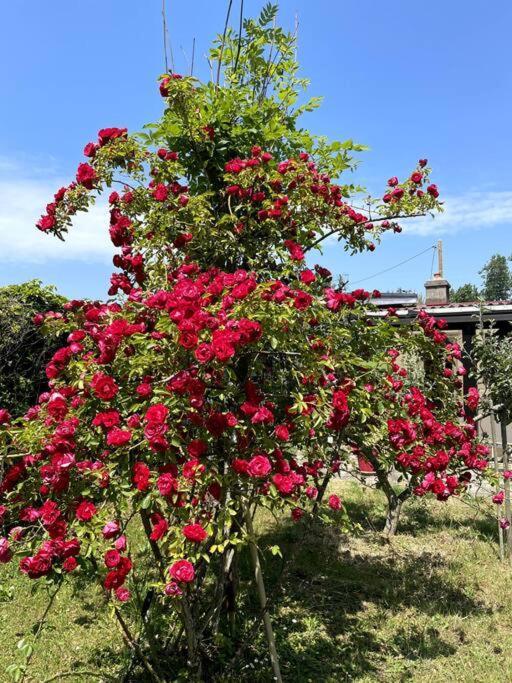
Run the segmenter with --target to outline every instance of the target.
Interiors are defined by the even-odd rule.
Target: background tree
[[[37,279],[23,284],[0,287],[0,405],[13,413],[21,414],[36,401],[39,394],[47,385],[47,379],[44,370],[49,358],[59,345],[59,340],[43,334],[34,320],[35,316],[45,314],[49,311],[61,314],[66,299],[58,294],[53,286],[44,286]]]
[[[494,254],[479,273],[483,279],[483,283],[482,292],[483,298],[489,301],[504,300],[509,298],[512,287],[512,277],[506,257],[499,254]]]
[[[465,283],[458,288],[453,290],[450,295],[450,300],[454,302],[473,302],[478,301],[480,295],[477,287],[473,284],[469,283]]]

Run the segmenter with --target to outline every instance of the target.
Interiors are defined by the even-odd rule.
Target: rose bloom
[[[145,415],[145,420],[150,423],[163,424],[167,418],[169,413],[169,409],[164,405],[159,403],[151,406],[147,411]]]
[[[169,570],[169,574],[176,582],[185,583],[189,583],[193,581],[195,577],[195,573],[194,566],[187,560],[182,559],[177,561],[171,566]]]
[[[264,477],[270,473],[271,469],[271,464],[269,460],[266,456],[262,455],[256,455],[249,461],[247,469],[248,474],[253,477]]]
[[[88,189],[92,189],[97,178],[97,174],[93,167],[86,163],[79,164],[76,176],[77,183],[82,185]]]
[[[502,491],[497,492],[492,498],[492,502],[498,505],[502,504],[504,500],[504,492]]]
[[[78,506],[75,514],[76,518],[80,521],[89,521],[96,513],[96,508],[93,502],[87,500],[83,500]]]
[[[118,535],[120,531],[120,524],[116,521],[110,521],[105,524],[102,530],[103,537],[106,539],[111,539]]]
[[[121,559],[120,553],[116,549],[111,549],[106,552],[104,556],[104,562],[106,566],[110,569],[116,567],[119,563]]]
[[[72,572],[73,570],[77,568],[78,564],[78,563],[75,557],[68,557],[63,563],[62,567],[65,572],[68,573]]]
[[[292,517],[294,521],[299,521],[303,516],[304,515],[304,511],[300,508],[297,507],[292,509],[291,514]]]
[[[120,586],[115,590],[115,594],[118,600],[122,602],[126,602],[131,598],[131,594],[129,590],[125,587],[124,586]]]
[[[340,510],[342,506],[340,497],[332,493],[328,500],[328,503],[329,507],[333,510]]]
[[[10,549],[8,539],[4,537],[5,538],[0,538],[0,563],[8,563],[12,557],[12,553]]]
[[[95,395],[102,400],[110,400],[115,397],[119,390],[119,389],[114,379],[102,372],[97,372],[93,377],[91,383],[91,387]]]
[[[4,424],[8,424],[11,418],[11,416],[7,410],[5,409],[0,409],[0,425]]]
[[[177,597],[183,594],[182,593],[182,592],[178,585],[178,584],[173,581],[165,585],[164,592],[167,596],[172,597]]]
[[[199,524],[196,523],[185,526],[182,530],[183,535],[189,540],[196,543],[200,543],[206,539],[208,535],[205,529]]]
[[[116,447],[126,445],[131,439],[132,433],[128,430],[123,430],[118,427],[114,427],[107,433],[107,445]]]

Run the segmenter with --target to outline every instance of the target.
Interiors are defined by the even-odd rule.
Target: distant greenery
[[[12,414],[20,415],[37,400],[37,396],[47,386],[44,370],[46,364],[58,345],[54,338],[45,337],[33,321],[34,315],[52,310],[61,311],[66,299],[58,294],[53,286],[43,286],[39,280],[33,280],[23,284],[0,287],[0,407],[7,408]]]
[[[487,300],[501,300],[508,299],[510,295],[512,287],[512,275],[507,261],[511,259],[499,254],[494,254],[480,272],[480,274],[483,278],[483,287],[482,291],[483,297]]]
[[[480,298],[480,294],[477,287],[473,284],[469,283],[465,283],[465,284],[458,288],[453,290],[450,295],[451,301],[456,302],[463,302],[476,301]]]
[[[511,297],[512,289],[512,274],[508,262],[512,258],[499,254],[494,254],[479,272],[482,278],[482,286],[480,290],[474,283],[466,283],[451,292],[450,299],[454,302],[466,302],[482,300],[493,301],[505,300]]]

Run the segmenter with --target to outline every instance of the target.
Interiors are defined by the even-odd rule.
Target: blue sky
[[[390,267],[443,239],[446,275],[454,287],[468,280],[478,282],[478,271],[493,253],[511,254],[512,184],[510,179],[512,102],[512,43],[510,39],[512,4],[509,0],[430,0],[429,4],[398,0],[391,3],[375,0],[281,0],[280,22],[292,28],[296,13],[299,20],[299,56],[304,74],[311,79],[311,94],[325,96],[323,108],[308,117],[308,125],[316,132],[340,139],[351,137],[370,146],[355,179],[377,193],[390,175],[406,175],[419,157],[428,157],[448,210],[439,220],[416,221],[399,236],[389,236],[374,253],[349,258],[336,245],[327,246],[322,263],[355,282]],[[160,0],[90,0],[86,2],[20,0],[3,4],[0,13],[0,85],[3,99],[0,111],[0,285],[39,277],[69,296],[104,297],[111,268],[105,213],[99,208],[75,227],[66,245],[39,233],[31,226],[54,191],[72,178],[83,147],[101,126],[124,125],[135,131],[162,111],[155,78],[163,71]],[[187,72],[193,37],[196,41],[196,74],[206,73],[203,56],[214,34],[222,31],[226,0],[167,0],[169,27],[177,71]],[[432,253],[426,253],[401,267],[360,283],[371,289],[413,288],[420,292],[431,271]],[[263,1],[245,0],[246,15],[258,13]]]

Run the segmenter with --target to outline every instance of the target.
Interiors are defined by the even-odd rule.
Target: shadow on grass
[[[458,538],[474,541],[476,538],[483,541],[497,543],[498,539],[497,522],[490,512],[487,516],[480,511],[467,507],[467,514],[452,515],[444,506],[449,506],[450,502],[445,503],[420,499],[413,497],[404,503],[401,514],[397,534],[407,534],[417,537],[428,534],[433,531],[444,531],[448,530],[456,531]],[[381,492],[373,491],[363,498],[351,499],[349,511],[351,520],[367,531],[379,532],[383,530],[386,516],[386,500]]]
[[[435,627],[436,616],[485,614],[490,610],[474,599],[458,581],[448,562],[435,551],[394,553],[389,547],[379,547],[375,537],[368,541],[371,547],[354,553],[345,547],[339,533],[331,529],[319,527],[308,534],[300,545],[295,559],[280,588],[272,593],[280,578],[281,561],[266,551],[263,555],[263,569],[267,588],[273,602],[271,612],[284,681],[314,683],[365,680],[379,680],[386,661],[392,660],[406,667],[419,660],[430,660],[455,654],[455,645],[445,642]],[[247,681],[272,681],[262,626],[253,631],[250,627],[259,611],[248,553],[246,548],[240,557],[240,608],[237,615],[244,615],[246,622],[237,624],[238,643],[230,644],[227,640],[214,646],[212,670],[204,680],[220,682]],[[302,535],[300,524],[283,523],[259,536],[260,548],[268,548],[279,545],[285,558]],[[427,525],[446,529],[446,521],[430,513],[427,507],[411,505],[404,518],[403,532],[413,533]],[[112,670],[113,663],[126,672],[130,655],[114,652],[107,644],[93,652],[86,666]],[[140,668],[133,671],[129,679],[131,683],[145,683],[148,679]],[[385,636],[385,624],[391,618],[398,624],[389,638]],[[360,505],[361,514],[372,515],[367,500]],[[232,658],[240,644],[245,645],[239,657]],[[408,611],[407,619],[401,625],[397,619]],[[425,626],[425,616],[432,619],[432,624]],[[411,613],[419,616],[417,623],[410,617]],[[405,668],[399,680],[407,680]],[[170,661],[168,671],[176,670]]]
[[[413,556],[354,554],[339,548],[339,540],[329,530],[315,530],[302,545],[292,569],[285,579],[273,615],[279,652],[281,657],[285,681],[352,681],[362,676],[375,675],[378,681],[379,663],[390,655],[407,659],[432,659],[453,654],[456,648],[442,640],[436,628],[421,629],[412,626],[398,630],[391,642],[383,642],[378,636],[379,628],[386,619],[399,615],[408,608],[429,616],[454,614],[464,616],[487,611],[485,607],[474,600],[447,572],[448,566],[436,553],[427,551]],[[260,537],[263,547],[279,544],[284,550],[298,534],[296,528],[285,525],[280,530]],[[271,588],[280,572],[277,561],[266,557],[264,571],[267,585]],[[257,607],[249,591],[246,595],[248,609],[257,612]],[[243,575],[248,578],[250,570],[246,557],[242,560]],[[272,680],[270,678],[250,676],[255,680]]]

